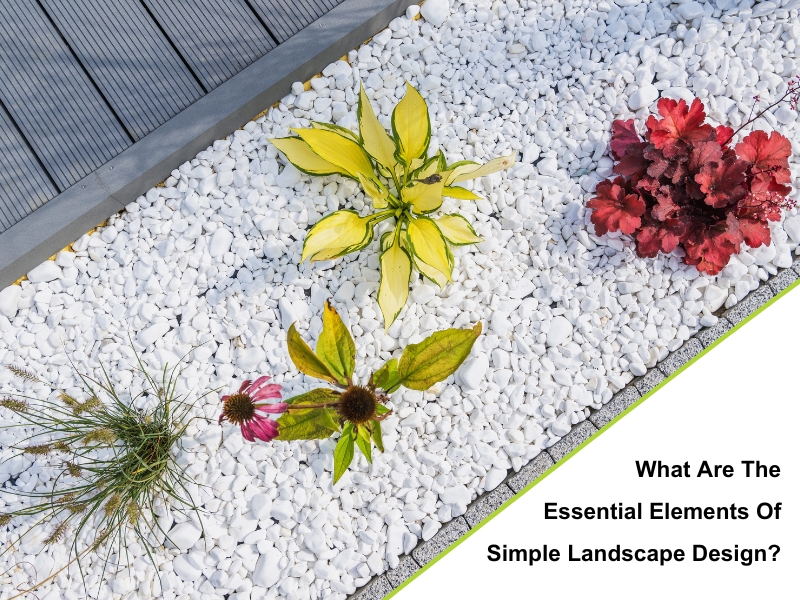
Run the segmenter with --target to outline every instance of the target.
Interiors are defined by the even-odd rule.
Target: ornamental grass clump
[[[618,177],[600,182],[596,188],[596,196],[587,203],[597,236],[616,231],[635,236],[637,255],[652,258],[660,252],[670,253],[680,246],[685,251],[684,262],[709,275],[716,275],[727,265],[732,255],[740,251],[742,243],[755,247],[771,244],[769,222],[781,220],[781,210],[793,208],[795,202],[789,199],[791,176],[788,161],[791,151],[790,141],[778,132],[754,131],[732,146],[735,135],[779,102],[788,100],[796,110],[800,85],[790,80],[787,93],[779,100],[749,119],[736,131],[724,125],[714,127],[706,123],[703,103],[695,98],[690,107],[684,100],[660,99],[657,106],[661,118],[649,116],[643,141],[635,128],[633,119],[614,121],[611,148]]]
[[[328,382],[332,387],[317,388],[278,403],[268,404],[260,400],[281,397],[275,384],[267,385],[268,377],[263,377],[252,384],[249,380],[243,383],[238,393],[223,397],[223,406],[220,421],[227,420],[240,426],[246,439],[253,441],[253,436],[265,441],[326,439],[337,433],[341,433],[334,451],[334,484],[339,480],[353,460],[356,446],[372,463],[372,444],[383,453],[381,423],[392,411],[385,406],[390,394],[402,386],[414,390],[424,391],[453,374],[469,355],[482,327],[480,322],[470,329],[449,329],[435,333],[418,343],[407,346],[400,357],[391,359],[361,383],[354,381],[356,348],[352,337],[334,308],[326,301],[323,316],[323,326],[314,351],[303,340],[293,323],[288,333],[287,342],[290,357],[301,373]],[[276,421],[260,415],[258,411],[268,414],[282,414]]]
[[[483,165],[468,160],[448,164],[441,150],[433,156],[428,156],[431,134],[431,124],[426,103],[417,90],[407,83],[405,95],[392,112],[390,136],[379,122],[362,85],[357,112],[359,125],[358,133],[336,125],[312,122],[312,128],[291,130],[298,136],[270,140],[297,169],[311,175],[338,174],[358,181],[372,202],[373,213],[363,216],[352,210],[339,210],[321,219],[306,235],[301,260],[322,261],[337,258],[363,249],[372,242],[376,224],[392,219],[394,226],[381,236],[380,277],[378,300],[387,329],[397,317],[407,300],[412,267],[441,288],[451,281],[454,262],[451,247],[478,243],[482,240],[463,216],[455,214],[428,216],[441,208],[444,196],[462,200],[480,200],[480,196],[457,184],[508,168],[514,164],[514,155],[497,158]]]
[[[145,389],[133,398],[123,400],[106,372],[101,381],[79,374],[81,394],[73,395],[53,386],[26,369],[8,367],[16,376],[45,386],[51,390],[45,399],[14,393],[7,393],[0,401],[5,429],[24,429],[26,436],[14,446],[17,452],[33,460],[43,460],[45,469],[54,468],[55,472],[52,482],[40,484],[28,491],[7,485],[3,490],[21,499],[0,516],[0,525],[14,525],[15,521],[33,517],[34,524],[21,523],[3,553],[16,550],[24,539],[38,531],[43,533],[45,545],[68,540],[72,559],[62,570],[71,564],[105,548],[104,570],[113,554],[118,562],[127,554],[130,531],[153,562],[153,549],[166,534],[154,513],[158,506],[180,511],[196,510],[187,487],[193,483],[175,459],[181,439],[192,420],[190,403],[176,391],[178,372],[164,368],[159,383],[151,377],[139,360],[138,369],[144,376]],[[133,407],[144,403],[143,410]]]

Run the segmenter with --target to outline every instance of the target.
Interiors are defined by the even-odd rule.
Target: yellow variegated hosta
[[[336,125],[313,122],[311,128],[293,130],[298,136],[271,140],[295,167],[310,175],[339,174],[359,182],[377,211],[369,216],[360,216],[352,210],[339,210],[318,221],[306,236],[301,260],[328,260],[365,248],[372,240],[376,223],[394,218],[394,227],[385,233],[381,240],[381,280],[378,291],[378,301],[387,327],[393,322],[407,301],[409,282],[414,268],[441,288],[451,280],[454,263],[451,246],[474,244],[482,240],[464,217],[455,214],[433,217],[445,196],[461,200],[480,200],[480,196],[457,184],[511,167],[516,162],[513,155],[496,158],[483,165],[470,161],[463,161],[448,165],[442,151],[428,157],[431,129],[427,105],[417,90],[407,83],[405,95],[392,112],[391,136],[378,120],[363,88],[360,92],[358,109],[359,133]]]

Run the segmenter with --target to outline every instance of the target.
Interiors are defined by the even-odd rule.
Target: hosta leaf
[[[372,463],[371,442],[371,435],[364,425],[358,427],[358,430],[356,438],[356,443],[361,451],[367,459],[369,463]]]
[[[373,382],[376,387],[390,393],[396,390],[400,382],[398,371],[398,358],[392,358],[385,363],[380,369],[373,374]]]
[[[324,439],[330,437],[338,428],[330,413],[336,414],[333,409],[313,408],[315,409],[295,410],[284,413],[277,421],[279,428],[278,440],[297,440]]]
[[[443,190],[443,195],[445,196],[463,200],[480,200],[484,198],[463,187],[459,186],[445,186]]]
[[[392,324],[407,301],[409,281],[411,273],[411,261],[407,252],[401,248],[399,243],[395,243],[382,253],[380,258],[381,276],[378,293],[378,302],[384,318],[384,322],[386,329]]]
[[[349,177],[349,174],[339,167],[323,159],[312,150],[308,144],[298,137],[288,137],[284,138],[270,139],[273,144],[299,170],[311,175],[320,175],[341,174]]]
[[[334,131],[318,129],[293,129],[311,148],[318,155],[325,160],[341,168],[351,177],[357,179],[358,172],[368,177],[373,174],[373,167],[367,154],[358,144],[351,139]]]
[[[422,391],[426,390],[436,383],[442,381],[455,372],[469,355],[473,345],[483,328],[479,322],[471,329],[449,329],[435,333],[417,344],[413,344],[406,347],[399,361],[398,370],[402,385],[410,389]]]
[[[350,252],[362,249],[372,241],[374,219],[370,217],[361,217],[353,210],[339,210],[325,217],[316,223],[305,238],[301,262],[309,258],[313,261],[327,260],[341,256]]]
[[[362,85],[360,89],[357,113],[363,148],[380,164],[389,169],[393,168],[397,162],[394,155],[396,151],[394,142],[380,123],[377,118]]]
[[[305,404],[318,404],[329,403],[338,401],[339,395],[333,390],[329,388],[318,388],[283,401],[294,406]]]
[[[431,132],[431,126],[427,106],[424,100],[417,90],[407,83],[405,95],[395,108],[392,115],[392,129],[397,145],[396,158],[405,165],[411,165],[414,158],[424,158],[430,142]]]
[[[336,379],[326,366],[316,355],[301,337],[294,323],[291,326],[287,335],[287,344],[290,357],[299,371],[310,376],[335,383]]]
[[[333,483],[335,484],[347,470],[354,456],[354,437],[353,424],[348,421],[343,427],[341,436],[338,441],[333,453],[334,457],[334,474]]]
[[[448,241],[455,245],[464,245],[478,243],[484,240],[476,234],[471,224],[461,215],[451,214],[453,215],[445,215],[436,220],[437,225],[444,236]]]
[[[435,174],[439,171],[440,161],[439,153],[429,159],[423,165],[417,172],[412,174],[413,178],[418,179],[425,179]]]
[[[451,266],[446,242],[435,222],[428,217],[419,217],[409,221],[407,228],[408,236],[413,254],[421,260],[446,276],[447,280],[451,282]]]
[[[351,379],[355,366],[356,348],[350,333],[340,317],[329,301],[326,301],[323,311],[323,327],[318,339],[316,347],[316,353],[320,360],[324,363],[340,384],[347,385]]]
[[[402,196],[404,201],[411,204],[414,208],[414,212],[420,214],[428,213],[436,210],[442,205],[442,195],[444,187],[444,182],[440,177],[438,181],[430,184],[421,182],[415,184],[402,190]]]
[[[454,170],[447,179],[446,184],[449,186],[459,182],[484,176],[509,168],[514,165],[516,158],[514,154],[502,157],[498,157],[475,169],[470,170],[466,166],[465,168],[459,167]]]
[[[371,199],[374,208],[381,209],[388,207],[388,191],[373,180],[365,177],[363,175],[359,174],[358,178],[365,192]]]
[[[359,139],[356,133],[349,129],[341,126],[330,123],[312,121],[311,124],[313,129],[319,129],[333,132],[348,138],[358,143]]]
[[[382,438],[381,422],[374,420],[370,422],[372,429],[372,440],[374,441],[375,445],[380,452],[384,452],[384,448]]]

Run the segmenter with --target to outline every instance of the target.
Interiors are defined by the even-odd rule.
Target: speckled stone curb
[[[401,557],[398,566],[378,576],[351,596],[349,600],[378,600],[400,586],[408,579],[474,528],[478,527],[505,503],[532,483],[543,476],[561,460],[644,396],[656,388],[693,358],[739,324],[759,308],[800,278],[800,258],[788,269],[782,270],[730,309],[722,313],[717,324],[701,330],[644,375],[633,380],[600,409],[595,411],[585,420],[573,426],[571,431],[508,478],[496,488],[479,496],[467,509],[466,513],[445,524],[430,540],[421,543],[408,555]]]

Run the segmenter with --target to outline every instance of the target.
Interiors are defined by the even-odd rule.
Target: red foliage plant
[[[680,245],[685,251],[685,262],[710,275],[718,274],[745,242],[750,248],[770,243],[769,221],[779,221],[782,209],[795,205],[787,196],[791,191],[788,158],[792,152],[789,140],[777,132],[753,131],[732,148],[730,144],[735,133],[730,127],[706,125],[703,103],[695,98],[689,107],[685,101],[661,98],[657,106],[661,118],[651,115],[646,122],[645,140],[641,139],[635,128],[633,119],[614,121],[610,152],[617,161],[613,169],[618,177],[598,183],[595,196],[586,205],[593,209],[591,219],[597,235],[605,235],[609,230],[634,235],[638,256],[654,258],[659,252],[670,253]]]

